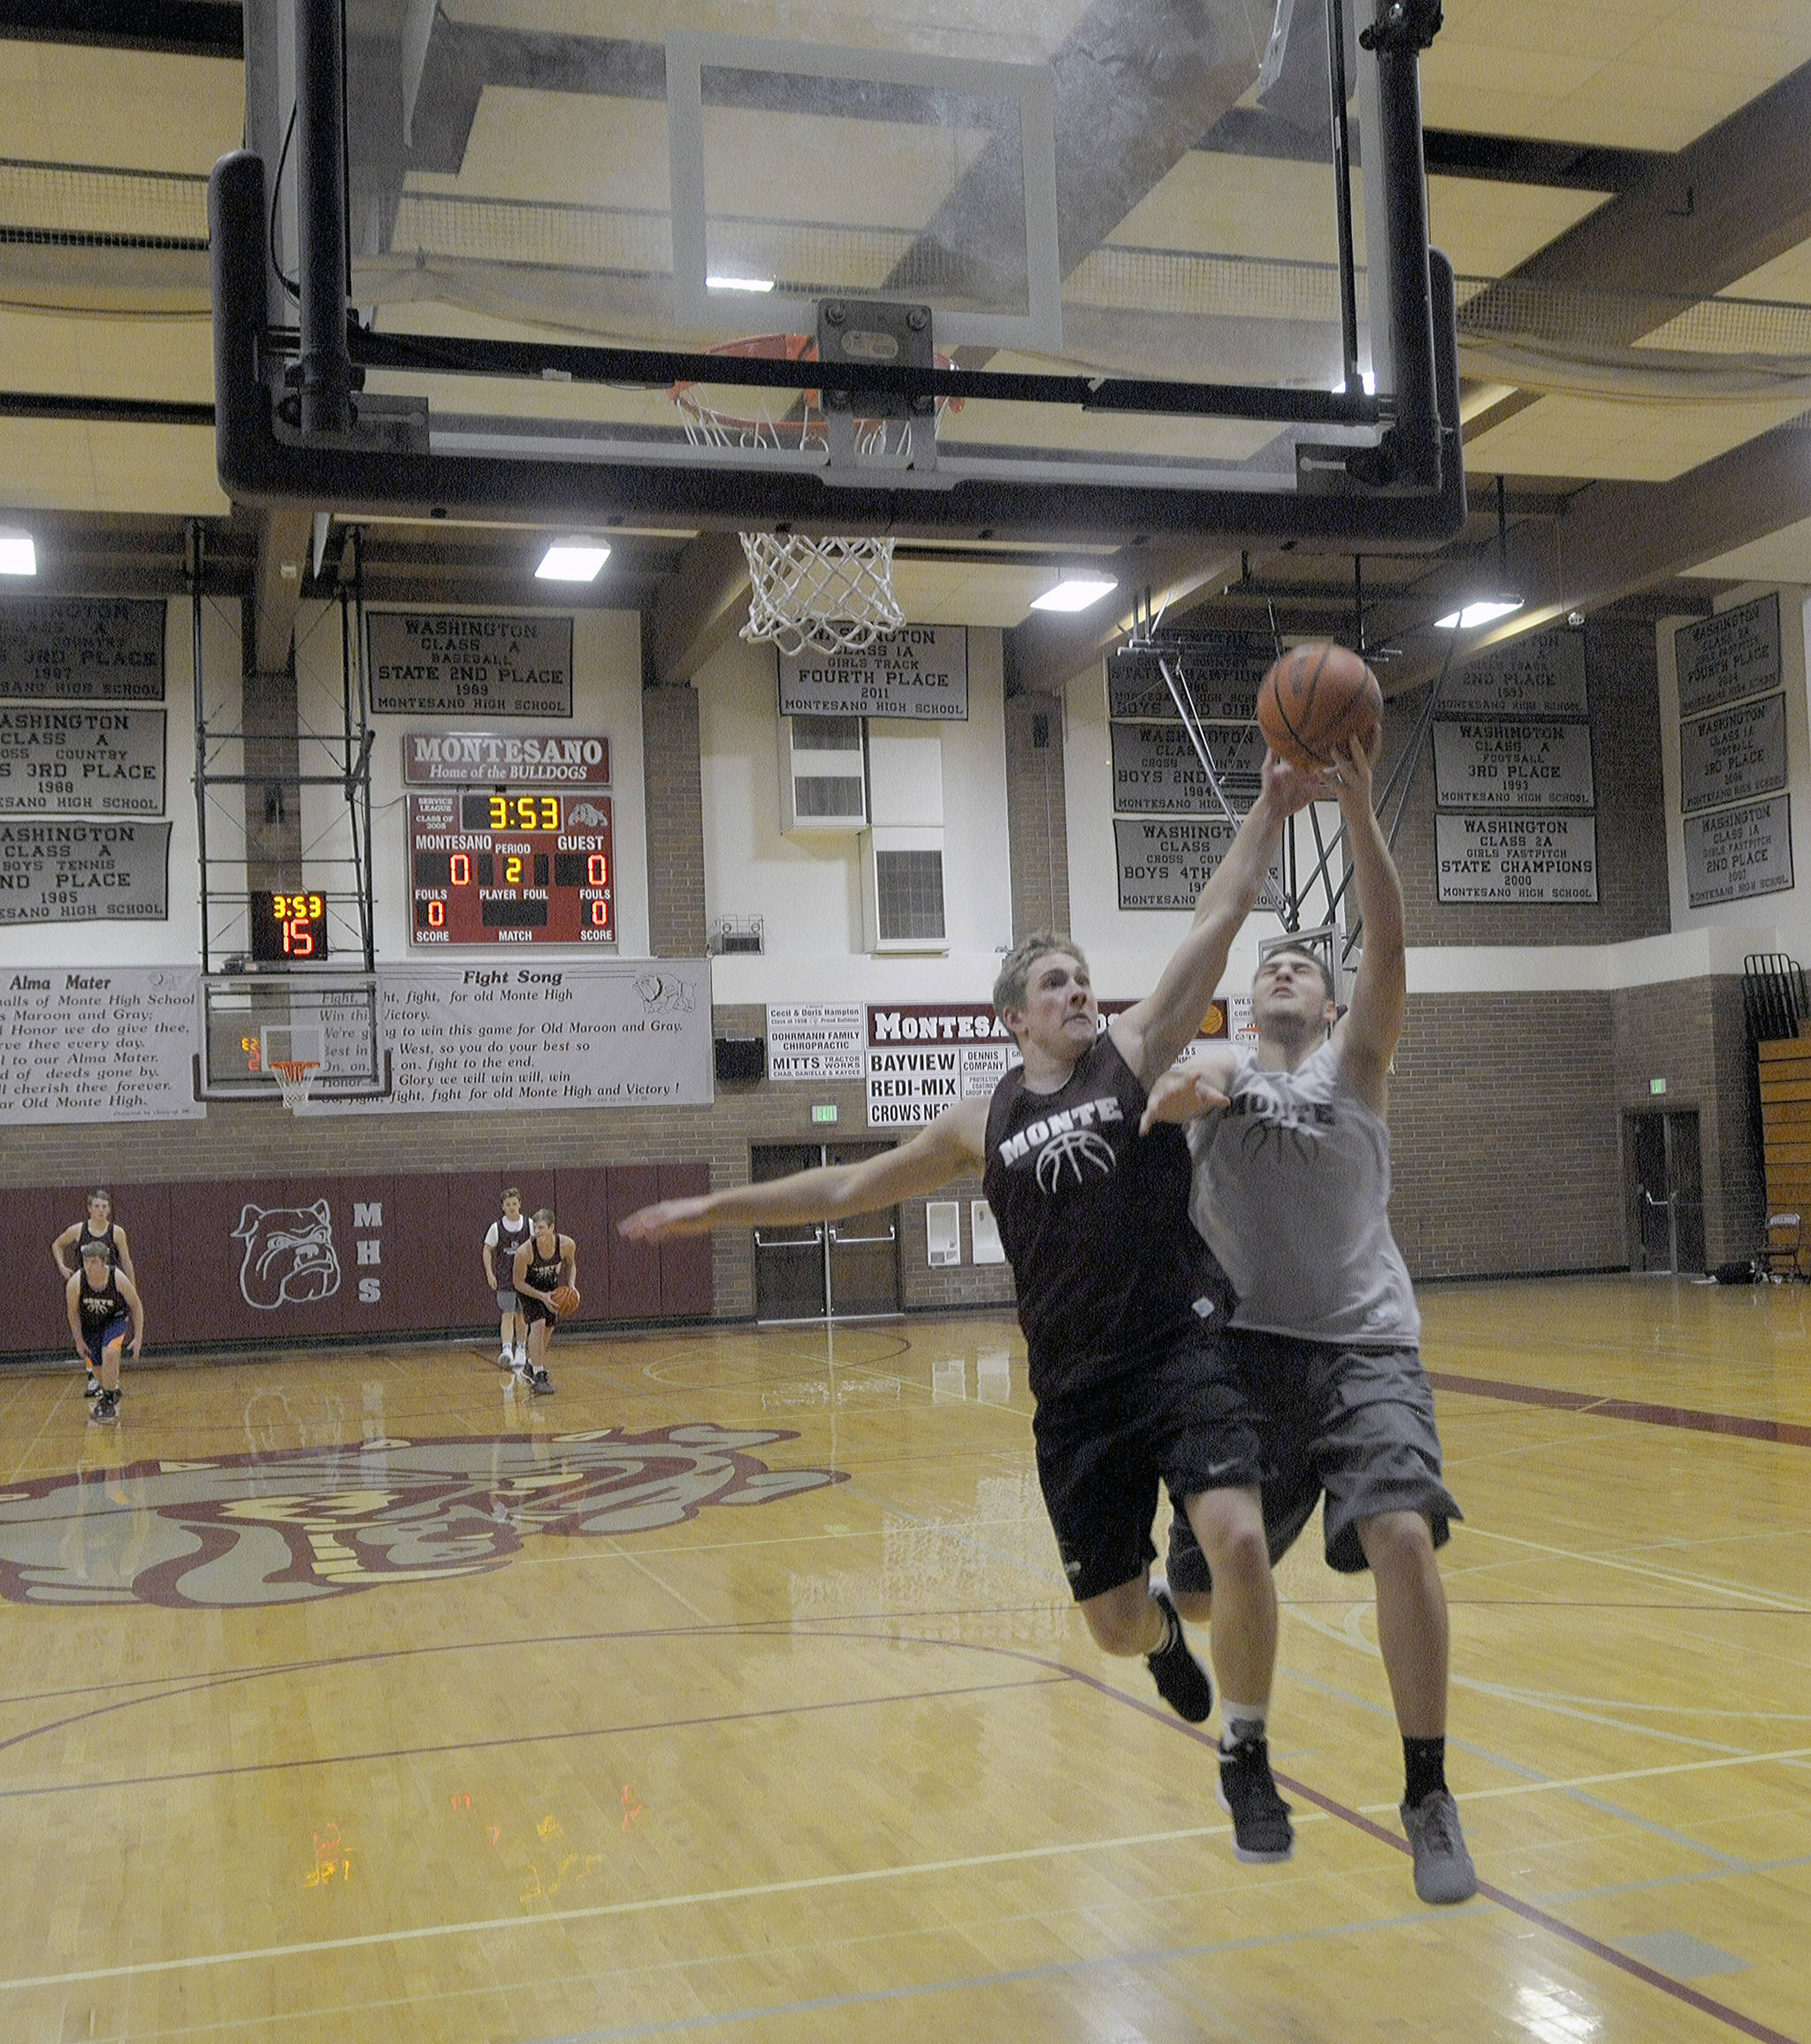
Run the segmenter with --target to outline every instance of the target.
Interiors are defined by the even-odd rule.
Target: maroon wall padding
[[[661,1198],[659,1166],[609,1166],[607,1174],[607,1216],[610,1253],[610,1285],[613,1316],[619,1321],[658,1318],[661,1314],[660,1247],[628,1242],[616,1233],[616,1224],[626,1215]]]
[[[616,1221],[642,1204],[707,1190],[708,1166],[688,1164],[562,1167],[557,1172],[523,1171],[202,1181],[118,1186],[117,1214],[127,1230],[145,1302],[150,1349],[229,1342],[285,1347],[331,1337],[429,1333],[493,1323],[495,1307],[484,1285],[481,1249],[507,1182],[521,1185],[526,1213],[551,1204],[578,1247],[583,1323],[707,1316],[713,1307],[709,1238],[690,1238],[657,1247],[626,1243],[615,1232]],[[87,1187],[0,1188],[0,1227],[13,1253],[0,1262],[0,1354],[73,1354],[64,1300],[48,1249],[52,1238],[84,1213]],[[251,1256],[237,1229],[252,1229]]]
[[[714,1299],[712,1241],[708,1234],[671,1238],[660,1245],[660,1312],[663,1317],[706,1317],[711,1313]],[[659,1197],[662,1200],[695,1196],[709,1192],[709,1164],[704,1161],[659,1165]]]

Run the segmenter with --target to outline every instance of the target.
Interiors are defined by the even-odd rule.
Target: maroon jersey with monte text
[[[989,1116],[983,1187],[1014,1274],[1033,1394],[1041,1400],[1127,1370],[1202,1329],[1224,1327],[1234,1302],[1226,1278],[1188,1216],[1192,1163],[1182,1130],[1166,1123],[1138,1136],[1147,1091],[1104,1033],[1079,1060],[1063,1087],[1052,1094],[1028,1091],[1020,1067],[1007,1072],[993,1093]]]

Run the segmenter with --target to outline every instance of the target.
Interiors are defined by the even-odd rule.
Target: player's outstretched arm
[[[1148,1087],[1196,1035],[1224,972],[1233,940],[1257,903],[1273,859],[1287,818],[1330,789],[1324,776],[1292,766],[1266,752],[1260,795],[1199,897],[1191,930],[1171,958],[1154,992],[1110,1024],[1110,1033],[1131,1068]]]
[[[116,1284],[131,1316],[134,1329],[131,1345],[131,1351],[134,1360],[138,1360],[141,1352],[144,1332],[144,1311],[142,1300],[134,1283],[128,1276],[116,1275]]]
[[[619,1232],[630,1240],[655,1241],[669,1236],[704,1233],[721,1228],[829,1220],[864,1212],[928,1193],[978,1168],[984,1156],[988,1100],[978,1097],[951,1108],[900,1147],[855,1164],[816,1168],[769,1181],[650,1205],[619,1222]]]
[[[114,1223],[114,1231],[116,1255],[116,1265],[127,1279],[135,1284],[135,1270],[132,1259],[126,1229],[121,1224]]]
[[[1339,802],[1346,827],[1355,889],[1364,931],[1363,957],[1349,1011],[1335,1028],[1334,1041],[1346,1076],[1372,1107],[1381,1114],[1387,1101],[1387,1073],[1403,1027],[1407,999],[1404,912],[1400,879],[1372,805],[1372,760],[1355,738],[1340,766]]]
[[[562,1265],[562,1283],[577,1289],[577,1250],[575,1239],[566,1235],[561,1240]]]
[[[51,1253],[60,1272],[66,1281],[75,1274],[73,1269],[65,1260],[65,1252],[74,1246],[81,1232],[81,1224],[76,1224],[65,1228],[55,1238],[51,1246]]]
[[[1151,1085],[1138,1133],[1142,1135],[1160,1121],[1184,1125],[1229,1104],[1224,1087],[1230,1084],[1235,1060],[1230,1046],[1215,1044],[1159,1075]]]

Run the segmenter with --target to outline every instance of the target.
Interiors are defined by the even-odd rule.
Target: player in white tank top
[[[1338,769],[1338,792],[1364,934],[1364,955],[1348,1012],[1339,1017],[1318,961],[1306,951],[1280,950],[1264,958],[1252,985],[1257,1048],[1211,1045],[1154,1088],[1145,1119],[1188,1119],[1196,1164],[1190,1212],[1241,1295],[1232,1326],[1247,1331],[1254,1382],[1272,1385],[1278,1451],[1288,1467],[1278,1495],[1326,1484],[1328,1560],[1342,1569],[1369,1566],[1376,1583],[1380,1640],[1403,1741],[1406,1780],[1402,1817],[1414,1850],[1417,1892],[1426,1901],[1463,1901],[1477,1885],[1444,1773],[1449,1627],[1434,1550],[1457,1510],[1442,1483],[1431,1395],[1416,1349],[1420,1326],[1408,1272],[1388,1227],[1387,1073],[1404,1023],[1407,993],[1402,886],[1372,805],[1372,762],[1356,743]],[[1178,1598],[1186,1615],[1200,1615],[1197,1601]]]

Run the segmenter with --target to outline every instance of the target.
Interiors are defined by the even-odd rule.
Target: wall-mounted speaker
[[[750,1037],[718,1037],[714,1040],[715,1077],[724,1082],[744,1082],[760,1080],[765,1074],[766,1044],[764,1036]]]

